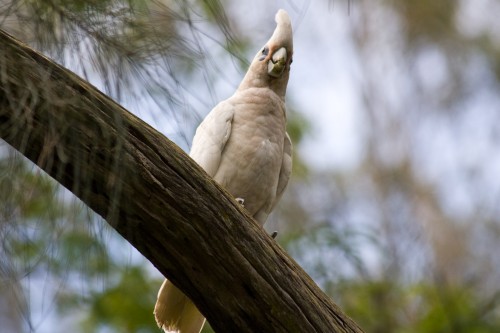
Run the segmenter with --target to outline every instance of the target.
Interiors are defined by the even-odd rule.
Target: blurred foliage
[[[88,224],[89,214],[86,208],[80,203],[66,198],[54,181],[32,168],[27,166],[27,162],[18,156],[8,156],[0,160],[0,189],[1,221],[2,253],[2,271],[7,272],[21,268],[18,274],[22,276],[36,273],[38,270],[49,269],[56,274],[63,275],[73,270],[84,268],[81,272],[88,279],[93,278],[93,274],[105,274],[109,268],[109,257],[107,249]],[[63,259],[56,255],[64,253]]]
[[[315,170],[295,149],[294,179],[270,223],[278,224],[280,242],[314,278],[367,332],[496,332],[500,330],[499,289],[500,214],[497,147],[500,139],[498,117],[500,70],[500,37],[495,25],[500,0],[474,2],[446,0],[402,1],[349,1],[349,12],[343,12],[352,59],[359,118],[359,137],[363,147],[355,165],[347,169]],[[252,33],[242,29],[229,1],[140,1],[0,0],[0,26],[97,84],[119,102],[135,101],[146,116],[155,113],[179,125],[182,137],[189,141],[197,119],[220,99],[215,90],[226,85],[235,88],[230,75],[244,71],[252,54]],[[130,254],[130,247],[77,201],[35,168],[5,148],[0,157],[0,292],[0,322],[13,332],[37,330],[36,312],[48,312],[31,304],[41,293],[54,308],[56,318],[69,317],[73,322],[70,330],[85,332],[158,332],[151,313],[161,278],[148,271],[148,264]],[[296,148],[314,130],[306,111],[290,107],[288,129]],[[198,93],[202,85],[210,95],[208,102]],[[213,332],[207,324],[203,333]],[[294,107],[293,96],[287,100]]]
[[[358,323],[369,332],[401,332],[408,333],[427,332],[431,333],[444,332],[497,332],[500,324],[500,317],[495,313],[499,298],[498,293],[481,298],[468,288],[453,288],[446,286],[439,287],[432,285],[402,285],[388,280],[359,283],[344,282],[337,285],[344,309],[359,318]]]
[[[410,45],[417,45],[423,42],[436,42],[440,43],[446,40],[451,40],[458,36],[455,29],[454,16],[459,6],[459,2],[452,0],[445,0],[437,2],[430,0],[421,1],[417,4],[402,1],[392,0],[388,1],[391,7],[394,7],[402,19],[405,36],[404,40]]]
[[[158,284],[162,282],[153,283],[145,274],[142,267],[135,266],[120,268],[120,280],[114,285],[110,285],[102,292],[94,292],[87,297],[90,304],[90,312],[88,317],[83,324],[83,332],[97,332],[99,327],[105,326],[121,332],[157,332],[158,329],[152,315],[152,305],[154,305]]]

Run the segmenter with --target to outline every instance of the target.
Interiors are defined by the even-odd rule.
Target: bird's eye
[[[259,57],[259,61],[260,61],[264,60],[269,53],[269,49],[266,45],[262,50],[261,52],[261,56]]]

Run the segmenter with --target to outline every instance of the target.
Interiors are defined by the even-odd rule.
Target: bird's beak
[[[268,62],[268,74],[271,76],[276,78],[281,76],[283,73],[286,66],[287,56],[287,52],[285,47],[282,47],[276,51]]]

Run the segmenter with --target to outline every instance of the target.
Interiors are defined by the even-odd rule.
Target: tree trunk
[[[19,42],[0,30],[0,137],[44,170],[101,216],[175,284],[192,299],[217,332],[361,332],[360,328],[337,307],[283,249],[259,227],[225,191],[207,176],[203,170],[172,142],[80,78]]]

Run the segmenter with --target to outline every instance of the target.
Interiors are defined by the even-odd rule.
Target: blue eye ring
[[[259,61],[263,61],[269,53],[269,49],[266,45],[262,50],[261,53],[261,57],[260,55]]]

